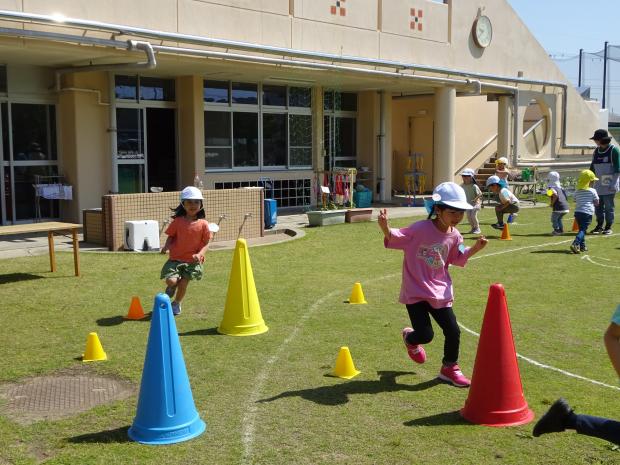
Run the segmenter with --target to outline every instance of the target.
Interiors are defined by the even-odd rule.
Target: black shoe
[[[580,248],[578,244],[573,243],[572,245],[571,243],[570,250],[575,254],[579,254],[580,252]]]
[[[603,235],[611,235],[612,233],[612,232],[611,228],[605,228],[602,232]]]
[[[547,412],[546,412],[536,424],[533,429],[533,436],[538,437],[542,434],[565,431],[568,426],[568,419],[573,412],[566,400],[561,398],[554,402]]]
[[[585,246],[580,246],[580,252],[587,252],[588,250],[587,246],[583,245]]]
[[[494,223],[496,224],[492,224],[491,227],[493,227],[495,229],[502,230],[504,228],[504,224],[498,223]]]
[[[602,230],[603,231],[602,227],[598,227],[598,226],[589,232],[589,234],[596,235],[601,234]]]

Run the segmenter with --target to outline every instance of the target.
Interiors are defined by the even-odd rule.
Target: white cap
[[[181,201],[186,200],[204,200],[203,197],[202,192],[197,188],[192,186],[188,186],[182,190],[181,195],[180,197]]]
[[[452,182],[445,182],[440,184],[434,189],[432,197],[433,201],[437,204],[441,204],[461,210],[469,210],[473,208],[467,201],[465,192],[462,187]]]
[[[491,175],[486,181],[486,185],[487,187],[493,184],[500,184],[500,178],[497,176],[495,175]]]
[[[473,169],[469,168],[464,168],[460,174],[462,176],[470,176],[474,177],[475,175],[475,173]]]
[[[497,164],[501,163],[506,164],[508,164],[508,159],[505,157],[499,157],[501,158],[497,158],[496,163]]]

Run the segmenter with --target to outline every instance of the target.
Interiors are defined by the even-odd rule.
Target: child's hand
[[[203,264],[205,259],[204,255],[200,254],[194,254],[192,257],[195,263],[198,263]]]
[[[487,245],[488,241],[488,240],[484,235],[480,235],[477,239],[476,242],[472,248],[475,249],[476,252],[481,250]]]
[[[166,254],[168,250],[166,247],[162,247],[160,250],[161,255],[162,254]]]
[[[379,226],[383,229],[388,227],[388,218],[387,209],[384,208],[383,210],[379,210],[378,221]]]

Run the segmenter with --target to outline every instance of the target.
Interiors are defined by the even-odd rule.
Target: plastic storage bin
[[[356,207],[361,208],[367,208],[371,206],[372,200],[372,190],[367,190],[365,191],[359,191],[354,192],[353,197],[354,202]]]
[[[258,181],[260,186],[262,184],[264,191],[264,225],[265,229],[269,229],[274,227],[277,223],[277,202],[274,198],[274,183],[272,179],[265,177],[261,177]],[[266,198],[269,194],[270,198]]]
[[[136,221],[125,221],[125,250],[141,251],[160,250],[159,226],[157,221],[151,220],[140,220]]]

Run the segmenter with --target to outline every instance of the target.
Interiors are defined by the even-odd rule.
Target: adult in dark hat
[[[603,234],[607,235],[612,233],[612,226],[614,222],[614,212],[615,208],[614,201],[615,194],[620,190],[620,149],[611,143],[611,138],[606,129],[597,129],[594,134],[590,139],[596,143],[597,147],[594,151],[590,168],[595,174],[598,179],[594,185],[599,197],[599,204],[595,210],[597,224],[590,234]]]

